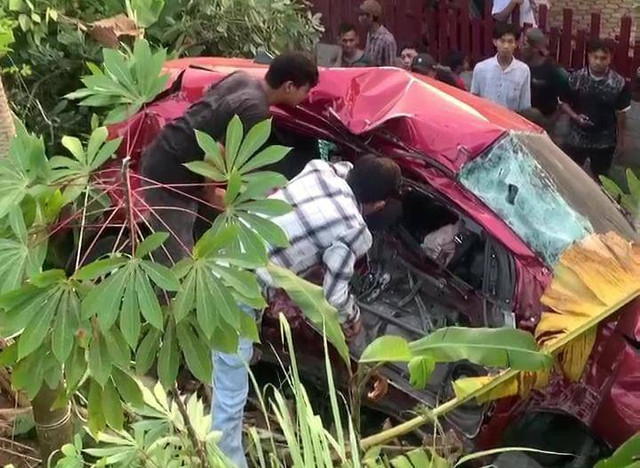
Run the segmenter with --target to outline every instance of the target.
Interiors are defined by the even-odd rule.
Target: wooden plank
[[[566,7],[563,11],[563,24],[560,42],[560,53],[559,60],[561,65],[570,69],[571,65],[572,39],[573,15],[573,10]]]
[[[464,53],[467,57],[471,55],[471,34],[470,11],[469,0],[461,0],[459,9],[460,29],[460,51]]]
[[[629,76],[634,84],[637,74],[637,71],[640,67],[640,40],[636,40],[634,44],[633,53],[632,64],[629,72]]]
[[[448,47],[448,22],[447,9],[444,5],[440,5],[438,23],[439,30],[438,33],[438,50],[436,56],[435,55],[436,60],[440,60],[446,54]]]
[[[426,14],[427,18],[427,22],[428,32],[427,30],[429,45],[429,53],[433,56],[437,56],[438,46],[438,27],[437,14],[431,7]]]
[[[540,5],[538,8],[538,18],[539,28],[546,32],[548,31],[548,6],[546,5]]]
[[[585,67],[586,53],[586,48],[588,32],[582,29],[577,31],[576,36],[576,46],[572,58],[572,69],[579,69]]]
[[[629,74],[631,66],[629,56],[631,40],[632,19],[628,15],[624,15],[621,20],[620,34],[615,53],[615,61],[616,71],[625,77],[630,75]]]
[[[511,22],[514,24],[520,25],[520,7],[521,6],[517,5],[516,6],[512,11],[511,16]]]
[[[473,63],[480,61],[483,55],[482,48],[482,19],[474,19],[471,23],[471,51],[470,55]]]
[[[492,1],[486,1],[485,6],[483,22],[483,32],[484,42],[482,50],[484,56],[489,56],[495,54],[495,49],[493,43],[493,24],[494,22],[491,14],[492,6]]]
[[[552,58],[557,61],[559,60],[559,51],[560,37],[561,35],[559,27],[551,27],[549,34],[549,53]]]
[[[591,14],[591,21],[590,34],[589,39],[591,40],[600,38],[601,26],[601,14],[596,12]]]

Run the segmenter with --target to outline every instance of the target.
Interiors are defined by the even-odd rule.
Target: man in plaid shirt
[[[332,164],[321,160],[315,160],[307,164],[304,170],[270,198],[284,200],[292,206],[293,211],[270,219],[287,233],[290,244],[284,248],[269,249],[271,261],[298,274],[302,274],[320,263],[326,267],[323,288],[327,301],[338,309],[347,337],[352,338],[361,331],[359,310],[349,291],[349,285],[357,259],[363,257],[372,246],[372,236],[365,221],[366,217],[382,210],[392,196],[398,192],[401,176],[399,167],[390,159],[367,155],[358,159],[354,165],[343,163]],[[219,446],[239,467],[247,467],[242,446],[242,416],[248,393],[248,373],[246,364],[251,360],[253,345],[250,339],[240,337],[237,355],[214,352],[213,403],[212,412],[214,429],[224,433]],[[264,270],[258,275],[267,286],[271,285],[271,278]]]
[[[361,5],[359,9],[359,22],[368,30],[366,47],[365,52],[377,66],[394,66],[397,58],[397,45],[394,37],[389,30],[384,27],[381,23],[382,9],[381,5],[375,0],[365,0]]]

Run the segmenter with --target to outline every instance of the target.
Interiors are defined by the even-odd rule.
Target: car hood
[[[396,68],[387,68],[321,69],[319,82],[301,108],[330,121],[337,121],[351,133],[361,135],[377,130],[387,130],[413,151],[456,173],[467,162],[483,153],[488,147],[508,131],[540,133],[540,129],[518,115],[487,101],[437,81]],[[180,77],[179,86],[189,102],[193,102],[201,96],[206,88],[234,71],[243,71],[255,77],[263,77],[267,69],[248,60],[200,57],[166,62],[165,69],[176,79]]]

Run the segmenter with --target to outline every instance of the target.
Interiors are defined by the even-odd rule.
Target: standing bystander
[[[396,60],[397,46],[394,36],[381,24],[382,16],[382,6],[375,0],[366,0],[359,6],[359,21],[367,30],[367,41],[365,50],[376,66],[393,66]]]
[[[339,43],[341,48],[341,53],[335,66],[348,68],[355,67],[365,67],[372,66],[372,61],[366,52],[359,48],[359,39],[357,31],[354,25],[347,23],[343,23],[340,27]]]
[[[519,7],[520,19],[520,26],[524,26],[526,24],[536,27],[537,23],[535,18],[533,0],[493,0],[492,15],[496,21],[505,22],[510,21],[513,10],[517,7]]]
[[[481,62],[475,66],[471,87],[472,93],[506,107],[514,111],[520,111],[531,107],[531,77],[529,67],[524,63],[515,58],[514,54],[520,37],[520,28],[516,25],[505,23],[497,23],[494,30],[493,41],[497,51],[497,55]]]
[[[562,108],[569,116],[571,120],[570,131],[566,138],[565,151],[576,163],[582,166],[589,159],[592,174],[598,179],[602,175],[608,175],[615,155],[623,153],[626,146],[626,113],[631,103],[631,91],[623,77],[611,69],[612,50],[608,44],[601,40],[592,40],[588,46],[588,66],[571,74],[569,78],[568,89],[562,99]]]

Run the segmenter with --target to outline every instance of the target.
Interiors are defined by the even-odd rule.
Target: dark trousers
[[[582,167],[588,158],[589,159],[591,171],[598,181],[600,176],[608,176],[611,168],[615,151],[615,147],[597,148],[584,148],[572,146],[566,146],[564,149],[566,153],[570,156],[572,160]]]

